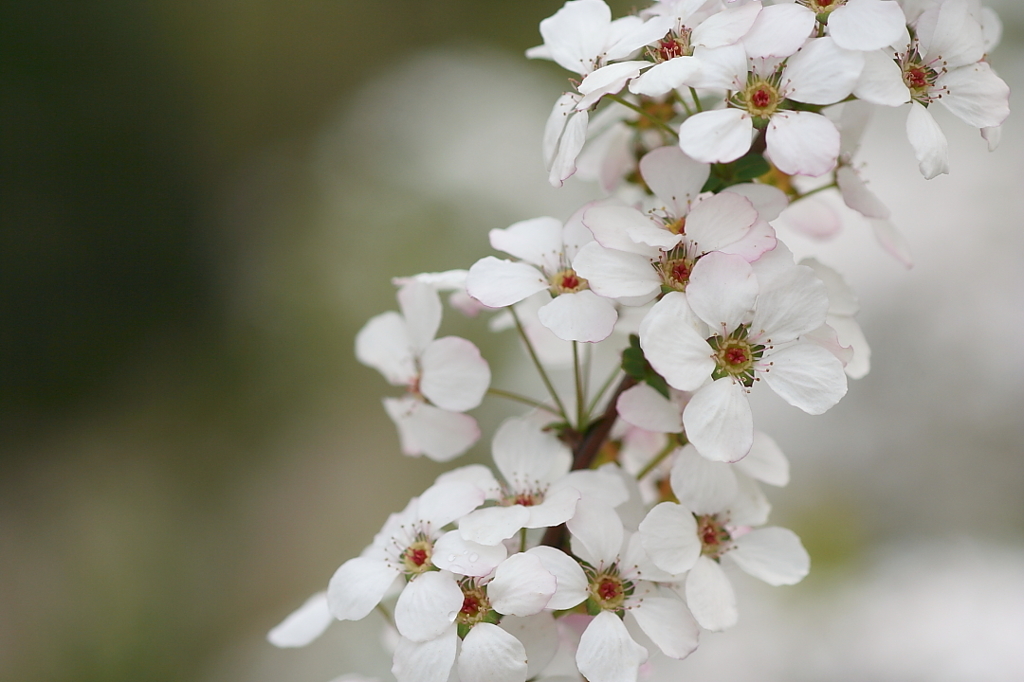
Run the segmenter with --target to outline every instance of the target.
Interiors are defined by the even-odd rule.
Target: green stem
[[[527,547],[527,530],[525,527],[520,530],[520,552],[525,552]]]
[[[698,95],[694,87],[689,88],[694,105],[698,112],[702,112],[704,111]]]
[[[661,451],[636,474],[636,480],[642,480],[648,474],[676,449],[684,443],[677,442],[677,439],[670,438],[665,448]],[[685,441],[685,436],[678,436],[679,440]]]
[[[800,194],[794,200],[798,200],[826,190],[839,187],[836,181],[833,182]]]
[[[393,616],[383,604],[378,603],[376,608],[383,616],[388,623],[394,628],[395,624]]]
[[[539,374],[542,380],[559,410],[559,415],[564,421],[569,422],[567,412],[564,406],[525,332],[524,328],[518,315],[513,307],[508,307],[515,323],[516,327]]]
[[[620,368],[616,367],[601,386],[597,393],[593,397],[587,409],[588,414],[592,414],[596,408],[597,404],[603,395],[605,394],[619,374]]]
[[[585,429],[585,397],[582,380],[582,371],[579,353],[579,345],[577,341],[572,341],[574,374],[576,395],[577,417],[576,429],[582,433]]]
[[[678,138],[678,133],[674,130],[664,121],[651,115],[640,107],[617,95],[606,95],[606,97],[638,113],[659,127],[671,134],[673,137]]]
[[[496,388],[488,388],[487,393],[493,395],[525,404],[535,408],[547,411],[553,414],[557,414],[556,410],[538,401],[522,395]]]

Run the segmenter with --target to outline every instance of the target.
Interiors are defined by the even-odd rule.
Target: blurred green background
[[[356,364],[351,352],[354,334],[370,316],[394,307],[391,276],[466,266],[488,252],[486,230],[546,212],[565,217],[581,194],[547,188],[539,155],[539,131],[565,76],[549,64],[526,64],[521,52],[540,41],[536,24],[561,6],[560,0],[392,2],[246,0],[55,3],[3,3],[0,21],[0,605],[0,679],[25,682],[256,679],[308,678],[286,672],[299,658],[265,650],[262,634],[326,581],[336,566],[365,546],[382,521],[444,468],[426,461],[403,459],[378,399],[390,392],[377,374]],[[855,491],[827,486],[780,510],[824,567],[856,563],[875,537],[890,538],[891,505],[872,517]],[[1020,385],[1010,381],[995,421],[980,423],[985,445],[965,435],[965,447],[998,451],[999,501],[964,517],[965,525],[991,521],[983,536],[1020,541]],[[430,140],[463,131],[479,119],[523,124],[537,142],[478,140],[466,156],[432,162]],[[885,344],[893,341],[902,314],[899,308],[877,313],[872,337],[879,366],[886,368]],[[892,395],[887,385],[865,380],[866,402],[835,417],[868,429],[872,397]],[[1003,2],[1009,67],[1021,36],[1022,11]],[[342,653],[307,677],[320,680],[359,667]],[[452,320],[444,331],[484,337],[483,322]],[[1012,196],[1019,173],[993,192]],[[453,90],[414,87],[435,77]],[[449,188],[442,178],[454,169],[466,175]],[[492,182],[473,193],[479,175]],[[492,65],[493,79],[473,69]],[[1006,370],[1019,377],[1019,359]],[[901,363],[889,358],[889,377]]]

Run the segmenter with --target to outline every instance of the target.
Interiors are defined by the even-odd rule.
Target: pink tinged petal
[[[967,2],[960,0],[953,0],[931,7],[918,18],[915,26],[922,57],[930,61],[937,58],[942,59],[944,66],[950,69],[977,62],[984,58],[985,49],[981,24],[970,14]]]
[[[442,305],[436,289],[432,286],[414,280],[400,289],[396,295],[407,326],[410,343],[412,347],[417,353],[421,353],[434,338],[440,325],[442,314]]]
[[[540,217],[518,222],[504,229],[494,229],[489,232],[489,240],[492,247],[534,265],[546,268],[558,268],[558,257],[562,250],[562,222],[552,217]]]
[[[486,496],[482,489],[470,482],[453,480],[434,484],[421,494],[418,500],[418,518],[438,529],[462,517],[483,503]]]
[[[688,304],[686,294],[679,292],[670,292],[649,311],[639,328],[640,339],[646,358],[672,387],[685,391],[694,391],[706,382],[715,368],[715,362],[712,358],[712,350],[704,335],[697,331],[704,326]]]
[[[468,340],[456,337],[444,337],[429,344],[421,357],[422,372],[419,390],[436,406],[455,412],[462,412],[478,406],[487,390],[491,377],[488,363],[481,356],[476,346]]]
[[[638,230],[642,232],[649,227],[660,229],[649,217],[632,207],[613,205],[597,205],[589,208],[584,212],[583,219],[584,224],[592,233],[599,244],[603,247],[654,258],[658,253],[657,249],[642,245],[627,236],[627,233]]]
[[[507,615],[501,619],[500,627],[520,641],[525,648],[527,659],[527,678],[531,679],[536,677],[545,669],[555,656],[559,646],[559,637],[555,621],[551,613],[541,613],[536,615],[523,618]]]
[[[549,182],[552,186],[559,187],[571,176],[576,172],[576,159],[585,144],[589,117],[586,111],[579,111],[568,119],[549,171]]]
[[[528,669],[526,650],[522,643],[515,637],[496,625],[484,622],[476,624],[464,638],[457,666],[460,680],[477,680],[491,682],[526,682]]]
[[[639,525],[639,536],[644,549],[654,564],[662,570],[670,574],[681,574],[691,569],[701,554],[701,543],[697,535],[697,527],[694,515],[687,507],[671,502],[663,502],[654,507]]]
[[[302,647],[307,645],[319,637],[334,620],[333,616],[330,611],[326,592],[319,592],[310,597],[302,606],[288,616],[279,624],[269,631],[267,638],[269,642],[275,646],[283,648]]]
[[[730,581],[718,563],[707,557],[701,557],[687,576],[685,586],[686,600],[692,614],[701,627],[713,631],[722,631],[736,624],[738,617],[735,594]]]
[[[689,402],[683,412],[683,422],[687,437],[702,457],[713,462],[734,462],[743,458],[748,452],[752,444],[753,425],[751,412],[745,389],[731,378],[722,378],[700,389]]]
[[[363,557],[357,557],[347,561],[339,567],[330,580],[327,593],[330,611],[338,620],[360,620],[377,606],[388,589],[401,572],[382,561]]]
[[[776,527],[769,527],[753,530],[736,540],[734,548],[726,555],[748,574],[773,586],[797,584],[806,576],[810,567],[810,559],[796,534],[787,529]]]
[[[413,579],[402,591],[396,604],[394,613],[396,627],[402,636],[416,642],[422,642],[434,639],[444,633],[455,620],[463,604],[464,596],[452,574],[433,571],[429,571]]]
[[[569,609],[581,603],[588,597],[588,581],[584,572],[578,562],[564,552],[547,546],[538,546],[527,551],[526,554],[538,558],[546,571],[556,578],[556,591],[547,603],[547,608],[554,611]]]
[[[773,186],[760,183],[742,183],[730,187],[725,191],[741,195],[752,203],[761,220],[773,222],[779,215],[789,204],[789,200],[785,193]]]
[[[566,521],[574,515],[577,503],[581,496],[580,492],[572,488],[563,488],[547,494],[542,504],[527,507],[529,514],[527,521],[523,525],[527,528],[546,528],[556,526]]]
[[[691,203],[699,194],[710,174],[710,167],[691,158],[676,147],[664,146],[647,153],[639,162],[640,172],[645,182],[658,199],[663,202],[672,216],[679,217],[687,215]]]
[[[358,361],[379,371],[391,385],[406,385],[411,383],[418,374],[405,321],[399,313],[391,311],[372,317],[356,335],[355,352]]]
[[[495,571],[494,578],[487,586],[487,595],[494,609],[500,613],[523,617],[541,613],[556,591],[557,583],[556,577],[546,570],[538,556],[525,553],[519,553],[511,556],[499,565]]]
[[[595,343],[603,340],[611,335],[618,317],[614,304],[609,299],[604,298],[589,290],[585,290],[577,292],[559,295],[538,311],[538,318],[542,324],[562,340]]]
[[[836,212],[832,207],[814,197],[807,197],[790,204],[782,213],[775,225],[779,227],[791,229],[810,238],[822,240],[835,236],[842,228],[842,222]]]
[[[853,93],[856,97],[870,103],[888,106],[898,106],[910,101],[910,92],[903,79],[902,70],[890,54],[885,51],[880,50],[864,53],[865,62],[863,70]]]
[[[938,175],[948,173],[949,168],[948,163],[947,140],[935,120],[923,105],[917,102],[912,102],[906,125],[907,135],[919,164],[919,170],[926,179],[932,179]]]
[[[815,13],[806,7],[794,4],[784,4],[765,7],[759,13],[750,30],[744,37],[742,41],[748,56],[752,58],[765,57],[787,57],[795,53],[804,43],[810,35],[815,23]]]
[[[753,123],[751,117],[743,110],[732,108],[699,113],[685,120],[680,127],[679,136],[679,146],[686,154],[703,163],[730,162],[744,155],[750,148],[753,131]]]
[[[602,0],[579,0],[575,2],[567,2],[558,12],[540,22],[540,31],[552,59],[564,68],[582,75],[590,72],[593,67],[593,60],[605,48],[612,12]]]
[[[693,57],[683,55],[655,65],[641,75],[630,82],[629,90],[634,94],[651,97],[660,97],[692,81],[699,73],[701,65],[700,61]]]
[[[581,97],[575,93],[565,93],[557,99],[546,123],[542,139],[544,166],[550,168],[554,162],[555,157],[559,147],[559,142],[570,118],[574,114],[576,104]]]
[[[889,217],[890,211],[869,189],[857,171],[850,166],[844,165],[836,170],[836,181],[846,205],[867,217],[885,219]]]
[[[490,574],[507,557],[507,550],[503,544],[484,544],[465,540],[459,531],[449,531],[435,542],[431,558],[432,563],[439,568],[464,576],[482,577]]]
[[[549,282],[537,268],[527,263],[502,260],[489,256],[476,262],[470,269],[467,279],[467,290],[472,297],[489,307],[498,308],[514,304],[549,287]]]
[[[691,44],[713,48],[731,45],[739,41],[751,28],[761,10],[761,3],[757,1],[745,4],[738,7],[727,8],[712,15],[699,24],[691,33]]]
[[[785,343],[817,328],[823,323],[829,308],[829,300],[826,287],[811,268],[801,265],[794,265],[769,273],[763,273],[755,268],[761,287],[755,314],[751,323],[750,336],[756,338],[758,343],[769,341],[774,344]]]
[[[981,62],[972,65],[952,70],[940,75],[936,83],[937,88],[947,88],[938,101],[967,124],[974,127],[983,128],[998,126],[1009,116],[1009,87],[991,68],[987,63]]]
[[[629,61],[610,64],[594,71],[585,77],[578,87],[578,91],[584,96],[577,105],[577,110],[584,110],[593,107],[604,95],[617,93],[623,89],[628,81],[637,77],[640,73],[641,68],[649,66],[651,62],[641,61]]]
[[[686,220],[686,236],[696,243],[700,253],[718,250],[743,238],[758,219],[758,214],[752,203],[747,198],[732,192],[722,192],[699,202],[692,210]]]
[[[622,393],[617,400],[617,409],[619,417],[628,423],[639,428],[654,432],[677,433],[682,431],[681,415],[679,409],[660,393],[649,385],[645,383],[635,386]]]
[[[717,333],[728,333],[752,317],[759,292],[758,281],[750,264],[744,257],[716,252],[710,252],[698,261],[692,271],[686,293],[688,303],[693,311]]]
[[[700,456],[692,446],[686,446],[678,452],[670,476],[670,481],[673,492],[682,504],[698,514],[714,514],[724,510],[737,494],[738,487],[736,474],[730,465],[719,462],[712,462]]]
[[[828,32],[838,45],[849,50],[876,50],[884,48],[897,42],[905,29],[907,21],[899,4],[895,1],[863,0],[848,0],[846,4],[836,9],[828,15]]]
[[[753,262],[759,259],[765,253],[775,248],[777,244],[777,239],[775,230],[766,220],[758,219],[741,239],[720,249],[720,253],[737,255],[749,262]]]
[[[574,490],[580,493],[581,498],[595,498],[612,507],[617,507],[627,501],[630,496],[620,476],[605,470],[577,470],[571,472],[552,484],[548,494],[553,495],[565,488]]]
[[[670,597],[649,596],[637,607],[627,612],[632,616],[643,631],[661,650],[665,655],[678,660],[684,659],[697,649],[699,637],[699,629],[698,624],[681,599]]]
[[[786,486],[789,481],[789,464],[787,458],[773,439],[763,432],[755,431],[752,447],[746,457],[735,464],[742,472],[751,477],[773,486]]]
[[[648,651],[631,638],[623,621],[611,612],[605,611],[594,618],[582,635],[576,654],[576,660],[579,671],[589,682],[636,682],[640,665],[647,661]]]
[[[701,68],[693,83],[689,83],[692,87],[725,90],[741,90],[747,78],[748,68],[748,62],[745,50],[741,44],[736,44],[717,48],[698,46],[694,49],[693,56],[701,62]]]
[[[476,510],[459,521],[459,531],[466,540],[486,545],[495,545],[511,537],[528,523],[530,517],[529,510],[521,505],[513,505],[508,507],[497,506]]]
[[[869,220],[870,224],[877,240],[882,247],[908,269],[913,266],[913,258],[908,241],[890,220]]]
[[[423,642],[414,642],[406,638],[400,638],[394,653],[392,670],[397,682],[447,682],[456,658],[458,639],[456,627],[452,624],[447,631],[437,638]]]
[[[839,341],[837,333],[833,327],[826,323],[820,327],[802,336],[802,339],[818,345],[824,348],[834,355],[844,365],[844,370],[853,356],[853,350],[847,346],[843,346]]]
[[[811,39],[800,51],[788,60],[783,76],[788,82],[786,89],[787,98],[804,103],[824,105],[836,103],[845,98],[851,93],[864,67],[863,53],[839,47],[830,37]]]
[[[773,164],[785,173],[816,177],[822,175],[835,167],[840,145],[840,135],[834,124],[827,118],[819,114],[802,111],[780,111],[771,117],[766,134],[767,152]]]
[[[772,389],[790,404],[810,414],[822,414],[839,401],[847,392],[847,378],[842,364],[832,353],[818,345],[810,343],[801,343],[771,354],[771,368],[761,374]]]
[[[582,558],[595,567],[608,566],[616,560],[623,544],[624,530],[620,519],[612,507],[603,501],[585,497],[578,503],[575,516],[566,523],[572,535],[572,545],[573,553]]]
[[[834,329],[840,345],[847,347],[852,351],[853,355],[852,359],[846,359],[844,368],[847,376],[853,379],[863,378],[870,370],[870,362],[871,350],[860,326],[854,319],[849,317],[839,318],[830,318],[830,326]]]
[[[585,246],[579,253],[573,263],[575,272],[580,276],[587,279],[590,289],[603,297],[639,299],[639,305],[652,299],[660,292],[661,280],[648,258],[641,255],[605,248],[595,242]]]

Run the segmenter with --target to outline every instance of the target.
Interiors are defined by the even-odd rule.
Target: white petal
[[[730,465],[719,462],[712,462],[698,455],[696,449],[691,446],[686,446],[676,454],[670,477],[672,490],[682,504],[698,514],[713,514],[722,511],[737,494],[738,486],[735,473]]]
[[[937,58],[942,60],[944,66],[950,69],[977,62],[983,58],[985,50],[982,30],[978,21],[971,16],[966,1],[954,1],[933,5],[918,18],[916,26],[921,55],[930,61]]]
[[[698,196],[710,173],[710,167],[691,158],[674,146],[662,146],[648,153],[640,160],[639,165],[644,181],[659,200],[665,203],[671,215],[678,217],[686,215],[689,211],[689,205]]]
[[[721,248],[722,253],[742,256],[747,262],[753,262],[760,259],[765,253],[775,248],[778,242],[775,230],[766,220],[758,219],[742,238]],[[732,186],[725,194],[731,193],[737,186]]]
[[[499,308],[514,304],[533,294],[548,288],[550,283],[537,268],[527,263],[502,260],[489,256],[476,262],[470,269],[466,284],[468,293],[488,307]]]
[[[869,220],[870,224],[877,240],[881,246],[907,268],[911,268],[913,264],[913,257],[911,253],[909,244],[905,237],[890,220]]]
[[[549,182],[552,186],[560,187],[568,177],[572,176],[576,171],[576,159],[585,144],[589,119],[587,112],[580,111],[570,117],[565,127],[549,172]]]
[[[800,111],[780,111],[771,117],[766,134],[767,152],[773,164],[786,173],[818,177],[835,167],[840,145],[840,135],[834,124],[824,116],[812,112]]]
[[[551,485],[548,495],[553,495],[556,491],[560,492],[564,487],[578,491],[582,498],[595,498],[612,507],[617,507],[627,501],[629,496],[621,477],[602,469],[596,470],[574,470]]]
[[[631,82],[629,89],[634,94],[652,97],[660,97],[686,84],[699,73],[701,62],[691,56],[681,56],[655,65]]]
[[[641,604],[628,612],[634,618],[641,628],[661,650],[666,655],[675,659],[684,659],[698,647],[699,626],[681,599],[674,597],[655,596],[645,598]]]
[[[585,0],[581,2],[568,2],[558,12],[540,22],[540,31],[552,59],[562,67],[580,74],[589,73],[592,69],[592,61],[606,46],[606,41],[611,20],[611,11],[605,3],[598,0]]]
[[[910,101],[910,92],[903,80],[902,70],[890,54],[883,50],[864,53],[864,67],[853,93],[856,97],[871,103],[887,106],[897,106]]]
[[[418,374],[405,321],[399,313],[390,311],[371,318],[357,334],[355,344],[355,353],[358,360],[363,364],[378,370],[391,385],[406,385],[412,382]]]
[[[759,270],[755,263],[755,270],[761,287],[756,310],[751,324],[750,335],[763,343],[767,340],[775,344],[781,344],[819,327],[824,322],[829,306],[827,289],[811,268],[804,266],[790,266],[769,274]]]
[[[846,205],[867,217],[885,219],[889,217],[890,213],[889,209],[868,189],[866,184],[857,171],[845,164],[836,170],[836,180]]]
[[[749,56],[753,58],[762,57],[786,57],[796,52],[810,35],[815,23],[815,13],[806,7],[794,4],[784,4],[765,7],[761,10],[751,28],[742,41]]]
[[[595,343],[603,340],[611,334],[618,317],[614,304],[609,299],[604,298],[589,290],[572,293],[560,294],[538,311],[538,317],[541,323],[562,340]]]
[[[428,345],[421,358],[421,373],[420,389],[425,397],[438,407],[455,412],[461,412],[477,407],[480,403],[489,386],[491,377],[489,366],[473,343],[459,337],[445,337],[435,340]]]
[[[763,432],[755,430],[752,448],[745,458],[736,463],[737,467],[747,475],[773,486],[786,486],[789,481],[789,464],[787,458],[773,439]]]
[[[841,362],[829,351],[815,344],[800,343],[771,354],[771,368],[761,374],[769,386],[786,401],[810,414],[821,414],[837,403],[847,392],[847,378]]]
[[[288,616],[279,624],[269,631],[267,637],[268,641],[275,646],[284,648],[299,647],[305,646],[319,637],[334,620],[333,616],[330,611],[326,592],[320,592],[313,595],[300,607]]]
[[[701,45],[712,48],[734,44],[740,40],[751,28],[761,9],[760,2],[750,2],[736,7],[727,8],[712,15],[695,27],[691,35],[691,44],[696,45]]]
[[[394,653],[392,670],[397,682],[447,682],[455,661],[458,642],[456,628],[453,624],[444,634],[432,640],[424,642],[415,642],[401,637]]]
[[[712,358],[712,351],[704,337],[694,329],[699,322],[687,303],[686,295],[680,292],[671,292],[655,305],[644,319],[640,327],[640,341],[646,357],[656,371],[663,376],[670,385],[680,390],[693,391],[705,383],[715,368],[715,362]]]
[[[580,100],[580,95],[573,93],[565,93],[557,99],[546,123],[543,138],[543,156],[546,167],[551,167],[559,147],[559,141],[571,116],[574,115],[576,103]]]
[[[791,585],[800,582],[809,571],[810,559],[796,534],[785,528],[769,527],[753,530],[736,540],[734,548],[725,555],[733,561],[745,572],[771,585]]]
[[[690,85],[699,88],[726,90],[738,90],[742,89],[747,77],[748,69],[748,62],[746,52],[741,44],[737,44],[713,48],[696,46],[692,55],[701,62],[701,67],[694,81]]]
[[[546,483],[566,474],[571,467],[572,456],[568,446],[561,442],[553,432],[542,430],[542,424],[534,419],[513,416],[502,423],[495,434],[492,444],[493,457],[498,469],[514,490],[520,491],[532,488],[539,481]]]
[[[628,81],[638,76],[642,67],[650,66],[648,61],[628,61],[610,64],[600,68],[586,76],[578,87],[578,91],[585,96],[577,105],[578,110],[588,109],[595,105],[604,95],[617,93],[623,89]]]
[[[663,502],[654,507],[639,525],[639,535],[644,549],[654,564],[659,568],[671,574],[680,574],[691,569],[701,553],[701,543],[697,535],[697,526],[693,513],[682,505],[670,502]]]
[[[573,518],[567,521],[568,528],[572,534],[573,553],[597,567],[610,565],[617,559],[623,543],[624,530],[620,519],[612,507],[603,501],[591,498],[583,498],[577,505],[576,513]]]
[[[752,267],[743,257],[716,252],[710,252],[698,261],[692,271],[686,292],[687,300],[692,310],[717,333],[728,333],[752,318],[759,291],[758,282]]]
[[[460,518],[482,504],[485,498],[485,493],[474,484],[464,481],[451,480],[437,483],[431,486],[419,496],[417,506],[418,518],[438,529]]]
[[[558,257],[562,250],[562,222],[552,217],[540,217],[518,222],[504,229],[494,229],[489,232],[489,242],[494,249],[507,253],[522,261],[545,268],[558,265]]]
[[[873,0],[848,0],[846,4],[836,9],[828,15],[828,27],[829,33],[839,46],[851,50],[878,50],[893,44],[900,38],[907,22],[902,10],[897,2]]]
[[[527,678],[527,664],[526,651],[522,643],[515,637],[496,625],[484,622],[476,624],[464,638],[458,660],[458,673],[461,680],[471,681],[476,680],[491,682],[524,682]]]
[[[595,242],[583,246],[573,263],[574,269],[579,276],[586,278],[591,289],[598,294],[611,298],[634,297],[643,298],[645,302],[654,298],[660,290],[661,280],[648,258],[640,255],[606,248]]]
[[[546,668],[553,658],[559,646],[559,637],[555,621],[550,613],[543,613],[523,618],[512,616],[506,616],[501,619],[500,627],[520,641],[526,650],[528,668],[527,673],[528,679],[536,677]]]
[[[701,627],[714,631],[724,630],[734,625],[738,618],[735,595],[731,583],[718,563],[707,557],[701,557],[687,576],[685,586],[686,600],[691,612]]]
[[[520,504],[506,507],[500,506],[479,509],[462,518],[459,524],[459,531],[466,540],[485,545],[496,545],[506,539],[510,538],[528,523],[530,516],[529,510]]]
[[[628,423],[639,428],[655,432],[678,433],[682,431],[681,413],[678,408],[656,390],[644,382],[632,387],[620,395],[616,403],[619,416]]]
[[[827,239],[836,235],[842,228],[842,222],[834,209],[816,196],[802,198],[789,205],[782,213],[775,223],[776,227],[793,230],[813,239]]]
[[[753,432],[752,415],[746,393],[743,387],[731,378],[722,378],[698,390],[684,409],[683,420],[686,436],[703,458],[716,462],[734,462],[744,457],[752,446]]]
[[[863,53],[840,47],[829,37],[810,40],[800,51],[788,60],[783,77],[789,81],[786,91],[786,98],[805,103],[824,105],[836,103],[845,98],[851,93],[858,80],[864,66]]]
[[[453,575],[446,572],[428,571],[413,579],[402,591],[396,604],[394,613],[396,626],[402,636],[416,642],[423,642],[434,639],[444,633],[455,620],[463,604],[464,596]]]
[[[727,192],[739,194],[749,200],[758,212],[760,218],[767,221],[774,221],[789,204],[789,200],[785,193],[773,186],[760,183],[742,183],[728,187]]]
[[[548,572],[556,577],[556,591],[547,604],[547,608],[551,610],[563,610],[571,608],[581,603],[587,598],[588,582],[584,572],[579,563],[564,552],[547,546],[538,546],[527,551],[526,554],[536,556]]]
[[[442,315],[442,306],[436,288],[418,281],[413,281],[400,288],[397,294],[397,298],[408,329],[409,339],[412,347],[417,353],[421,353],[434,338],[439,327]]]
[[[566,521],[574,515],[577,503],[581,496],[580,492],[576,489],[567,487],[550,491],[541,504],[527,507],[529,515],[527,520],[523,525],[528,528],[546,528],[556,526]]]
[[[939,76],[935,87],[948,89],[941,96],[939,101],[955,115],[969,125],[978,128],[998,127],[1009,115],[1009,89],[1006,83],[996,75],[987,63],[982,62],[952,70]]]
[[[594,618],[582,635],[576,655],[577,666],[580,672],[590,682],[636,682],[640,665],[648,659],[647,650],[633,641],[621,619],[611,612],[604,611]]]
[[[948,155],[946,138],[932,116],[923,105],[917,102],[912,102],[906,125],[907,134],[919,164],[919,170],[926,179],[932,179],[938,175],[948,173]]]
[[[743,238],[758,219],[757,211],[749,200],[738,194],[731,192],[724,192],[706,199],[697,204],[687,218],[686,225],[686,235],[696,243],[701,253],[718,250]]]
[[[742,110],[732,108],[699,113],[686,119],[679,128],[679,146],[688,156],[705,163],[730,162],[744,155],[750,148],[753,131],[753,122],[748,113]]]
[[[532,554],[519,553],[511,556],[499,565],[495,571],[494,579],[488,584],[487,595],[494,609],[500,613],[522,617],[536,614],[542,611],[556,592],[557,582],[556,577],[546,570],[538,557]]]
[[[487,576],[507,557],[507,550],[502,543],[484,544],[466,540],[460,532],[462,527],[460,523],[460,531],[451,531],[443,535],[435,542],[431,560],[435,566],[459,575],[479,577]]]
[[[399,573],[399,569],[390,567],[382,561],[363,557],[356,557],[347,561],[339,567],[330,580],[327,594],[330,611],[339,620],[360,620],[376,607]]]

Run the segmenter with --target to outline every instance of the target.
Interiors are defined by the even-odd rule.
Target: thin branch
[[[513,307],[508,307],[518,331],[526,346],[528,352],[542,380],[559,410],[559,415],[564,420],[568,422],[568,414],[558,394],[548,376],[533,347],[525,332],[524,328],[518,315]]]

